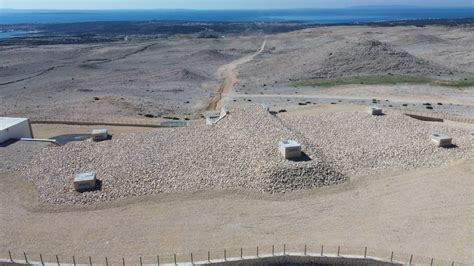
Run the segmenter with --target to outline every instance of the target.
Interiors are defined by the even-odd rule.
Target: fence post
[[[431,261],[430,266],[432,266],[434,262],[434,258],[432,258]]]
[[[409,265],[412,265],[413,255],[412,253],[410,257]]]
[[[210,251],[208,251],[208,261],[210,264],[211,259],[210,261]]]
[[[42,259],[42,255],[40,252],[40,260],[42,265],[44,265],[43,258]]]
[[[122,260],[122,265],[125,266],[125,261],[123,257]]]
[[[272,245],[272,256],[274,256],[274,245]]]
[[[452,265],[453,266],[454,266],[454,262],[455,263],[453,260]]]
[[[324,246],[322,244],[321,249],[321,256],[323,256],[323,254]]]
[[[8,252],[9,254],[10,261],[13,263],[14,262],[12,256],[10,249]]]
[[[224,249],[224,261],[227,261],[226,254],[226,249]]]
[[[340,255],[340,246],[338,246],[337,256],[339,257]]]
[[[105,258],[106,266],[108,266],[108,260],[106,256]]]
[[[243,248],[241,248],[240,251],[241,259],[243,259]]]
[[[193,253],[191,252],[190,256],[191,254],[191,264],[194,265],[193,258]]]
[[[367,247],[365,247],[364,252],[364,258],[368,257],[367,256]]]
[[[73,257],[73,265],[76,266],[75,256],[73,255],[72,259]]]
[[[92,266],[92,261],[91,256],[89,256],[89,260],[90,266]]]
[[[286,244],[284,244],[283,247],[283,255],[286,255]]]
[[[60,266],[60,264],[59,260],[58,255],[56,255],[57,265]]]
[[[176,253],[175,255],[174,253],[174,264],[177,265]]]
[[[256,256],[259,257],[259,250],[258,245],[256,251]]]
[[[392,250],[391,255],[390,261],[393,262],[393,259],[394,253]]]
[[[157,254],[157,266],[161,265],[160,264],[159,256]]]
[[[140,256],[139,258],[140,266],[142,266],[142,257]]]
[[[304,254],[306,257],[307,253],[307,246],[305,243],[304,250]]]
[[[24,256],[26,264],[29,264],[27,257],[26,252],[22,252],[24,253]]]

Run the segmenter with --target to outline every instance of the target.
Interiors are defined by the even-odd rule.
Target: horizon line
[[[367,5],[365,6],[334,7],[318,7],[302,8],[304,7],[296,8],[85,8],[37,8],[0,8],[0,10],[28,11],[125,11],[129,10],[138,11],[163,11],[167,10],[180,11],[226,11],[245,10],[249,11],[254,10],[297,10],[320,9],[342,9],[365,8],[406,8],[429,9],[450,8],[463,9],[465,8],[474,9],[474,6],[431,6],[427,7],[416,5]]]

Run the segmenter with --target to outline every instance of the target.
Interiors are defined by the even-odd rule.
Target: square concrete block
[[[301,157],[301,145],[297,142],[293,140],[281,140],[279,143],[279,149],[280,153],[284,156],[285,159],[292,159]]]
[[[444,134],[438,133],[433,133],[431,136],[431,140],[435,143],[440,147],[447,147],[452,146],[452,138]]]
[[[92,137],[94,141],[98,141],[107,140],[108,138],[108,133],[107,129],[94,129],[92,132],[93,137]]]
[[[84,172],[86,173],[81,173],[75,176],[74,181],[74,187],[77,191],[81,191],[94,190],[96,186],[96,173],[94,172]]]
[[[382,115],[383,113],[381,108],[374,106],[370,106],[368,109],[369,114],[374,115]]]

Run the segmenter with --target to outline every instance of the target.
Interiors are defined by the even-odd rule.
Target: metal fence
[[[334,258],[371,259],[383,262],[390,262],[407,265],[432,265],[455,266],[468,265],[459,262],[421,256],[395,251],[389,251],[365,247],[339,246],[330,246],[314,244],[282,244],[278,245],[268,245],[240,248],[229,248],[196,251],[187,253],[163,254],[127,257],[89,256],[65,255],[60,255],[44,254],[36,252],[19,252],[7,251],[0,254],[1,262],[23,263],[37,265],[106,265],[104,266],[113,265],[186,265],[233,262],[244,260],[259,259],[286,256],[301,256],[318,258]]]

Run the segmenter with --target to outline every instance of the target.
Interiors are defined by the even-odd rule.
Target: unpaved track
[[[473,262],[473,238],[474,202],[473,191],[474,161],[471,159],[436,169],[420,169],[408,172],[387,173],[383,176],[372,176],[357,178],[339,186],[275,196],[233,191],[206,191],[152,196],[120,201],[85,209],[55,209],[38,206],[33,186],[12,172],[0,174],[0,251],[13,250],[18,257],[22,251],[47,254],[58,254],[63,257],[92,255],[96,259],[108,256],[110,261],[124,257],[136,260],[140,255],[185,254],[198,250],[217,249],[277,245],[285,243],[290,247],[298,243],[301,247],[306,243],[320,243],[326,246],[348,246],[367,247],[469,263]]]
[[[211,100],[208,105],[207,110],[216,110],[218,104],[224,94],[231,92],[234,86],[238,80],[238,74],[237,67],[245,63],[252,61],[259,54],[264,51],[266,44],[267,40],[265,38],[259,50],[253,54],[235,60],[228,64],[224,65],[218,69],[216,76],[220,79],[224,79],[223,83],[219,87],[215,96]]]

